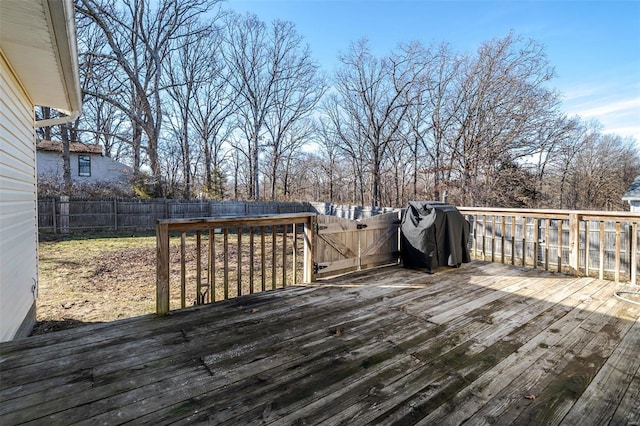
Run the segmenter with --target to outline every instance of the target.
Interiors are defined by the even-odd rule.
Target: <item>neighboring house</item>
[[[80,184],[84,183],[91,184],[101,183],[118,184],[124,186],[129,185],[130,179],[133,174],[133,169],[108,157],[103,156],[101,145],[93,145],[74,142],[70,144],[70,167],[72,182]],[[54,177],[62,181],[63,175],[62,143],[45,140],[37,142],[37,167],[38,177]]]
[[[38,288],[38,249],[35,127],[61,124],[72,121],[80,114],[81,104],[73,0],[0,0],[0,341],[6,341],[29,334],[35,322],[35,304]],[[67,116],[35,122],[35,105],[55,108]]]
[[[630,186],[628,188],[626,192],[622,198],[623,201],[627,201],[630,205],[630,212],[636,212],[640,213],[640,176],[637,176]]]

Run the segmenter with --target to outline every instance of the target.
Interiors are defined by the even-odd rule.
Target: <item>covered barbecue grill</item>
[[[471,262],[467,246],[470,226],[468,222],[456,207],[445,203],[430,201],[410,201],[403,216],[401,226],[401,257],[405,267],[416,268],[426,268],[430,274],[438,266],[458,267],[463,263]]]

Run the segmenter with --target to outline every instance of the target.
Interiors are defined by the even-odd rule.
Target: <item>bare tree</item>
[[[273,101],[273,95],[275,75],[271,59],[267,26],[254,15],[241,16],[237,14],[228,15],[226,22],[227,30],[225,40],[226,44],[223,54],[230,68],[229,81],[233,91],[233,99],[237,100],[235,107],[243,122],[242,128],[247,140],[246,154],[250,173],[249,198],[259,199],[259,172],[258,168],[261,133],[264,125],[265,117]]]
[[[371,204],[375,207],[380,205],[381,167],[386,155],[389,144],[401,137],[401,126],[409,108],[415,101],[411,95],[413,85],[420,81],[420,77],[427,65],[420,61],[421,47],[417,44],[402,45],[388,57],[378,58],[372,54],[365,39],[351,45],[347,52],[338,56],[342,65],[336,75],[335,89],[339,96],[336,100],[331,117],[346,150],[350,152],[351,156],[357,158],[360,151],[366,154],[371,180]],[[345,125],[352,127],[347,132]]]
[[[340,151],[340,138],[337,136],[335,128],[331,125],[326,118],[318,118],[314,123],[314,133],[319,144],[319,152],[320,156],[325,158],[323,162],[315,161],[321,168],[321,173],[327,177],[326,186],[326,195],[325,199],[332,204],[338,200],[338,195],[335,188],[339,185],[338,167],[341,162]]]
[[[482,188],[491,184],[491,167],[529,155],[535,151],[535,131],[546,116],[544,112],[556,105],[558,97],[544,86],[553,76],[553,70],[548,63],[542,46],[532,40],[524,41],[510,34],[503,38],[484,43],[478,51],[476,58],[466,62],[461,86],[463,102],[458,119],[458,132],[454,139],[456,160],[464,190],[462,200],[464,204],[484,204]]]
[[[536,150],[529,161],[528,168],[532,170],[534,185],[529,207],[539,208],[543,206],[553,206],[553,198],[558,192],[552,183],[552,174],[554,170],[562,170],[567,171],[567,164],[571,163],[573,156],[577,151],[570,146],[576,146],[575,142],[583,139],[584,127],[577,118],[569,118],[565,115],[554,110],[549,110],[547,116],[548,118],[540,123],[535,140]]]
[[[147,0],[124,0],[117,5],[106,0],[79,0],[76,5],[76,10],[82,15],[87,17],[99,28],[109,47],[92,54],[113,64],[118,73],[112,76],[121,83],[117,92],[108,93],[88,91],[86,93],[111,103],[126,113],[131,121],[133,131],[132,140],[134,155],[134,170],[139,171],[141,159],[139,153],[142,146],[143,132],[146,139],[145,149],[157,193],[161,193],[161,173],[158,155],[158,145],[162,127],[161,90],[162,70],[162,61],[176,46],[175,41],[186,35],[178,30],[187,27],[203,13],[208,11],[216,4],[218,0],[186,0],[178,2],[171,0],[161,0],[154,2]]]
[[[242,130],[246,138],[250,173],[252,177],[249,192],[250,198],[259,199],[259,162],[266,135],[275,153],[275,162],[279,161],[281,148],[279,145],[289,129],[294,123],[310,113],[322,93],[322,89],[316,77],[318,66],[312,61],[308,47],[302,44],[302,39],[292,23],[276,20],[268,26],[254,15],[248,14],[244,17],[233,13],[227,20],[226,45],[223,54],[230,69],[229,82],[234,92],[234,98],[238,101],[235,107],[242,122]],[[265,128],[269,122],[269,130]]]
[[[311,128],[302,122],[314,111],[316,105],[325,91],[326,85],[320,78],[318,72],[319,67],[311,57],[311,53],[308,46],[303,44],[303,38],[296,33],[293,24],[286,22],[276,22],[273,26],[275,56],[278,60],[278,77],[274,79],[273,90],[273,102],[265,117],[266,136],[268,140],[264,147],[268,150],[270,159],[269,178],[271,182],[271,200],[276,200],[276,182],[281,163],[305,142],[310,134]],[[286,194],[286,178],[284,181]]]
[[[625,208],[621,198],[627,187],[640,172],[640,156],[632,139],[624,139],[620,136],[604,134],[592,128],[585,136],[581,149],[576,152],[568,168],[567,186],[563,195],[564,208],[581,209],[614,210],[621,210]]]
[[[164,63],[165,86],[172,102],[169,107],[173,112],[171,124],[174,129],[174,135],[180,147],[184,187],[183,196],[187,199],[191,198],[192,190],[192,178],[196,168],[192,156],[192,145],[190,132],[192,112],[198,109],[196,94],[199,87],[207,83],[210,77],[208,64],[212,59],[209,47],[212,41],[209,37],[210,29],[197,22],[192,22],[187,26],[178,29],[178,34],[183,34],[178,47],[169,54]]]
[[[203,189],[208,196],[217,199],[222,199],[224,195],[224,178],[225,174],[223,163],[227,155],[224,148],[224,143],[230,136],[233,126],[232,120],[233,108],[236,102],[231,94],[228,84],[228,68],[222,58],[221,51],[220,33],[217,29],[208,35],[208,57],[205,61],[207,78],[198,85],[194,93],[194,100],[197,107],[189,110],[192,127],[199,138],[203,155],[204,180]]]
[[[429,170],[433,180],[433,197],[437,200],[446,198],[452,178],[455,147],[456,120],[462,106],[463,96],[457,85],[459,74],[464,58],[451,51],[451,47],[447,44],[441,44],[432,54],[426,97],[426,133],[419,138],[430,161]],[[420,135],[420,127],[415,132]]]

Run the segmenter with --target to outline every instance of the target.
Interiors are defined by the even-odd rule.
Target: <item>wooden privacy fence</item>
[[[312,244],[316,218],[314,212],[264,216],[191,219],[159,219],[156,227],[157,249],[157,314],[165,314],[175,308],[183,308],[188,305],[205,303],[302,282],[311,282],[313,278],[313,265]]]
[[[460,212],[464,214],[471,223],[470,251],[474,258],[537,268],[580,275],[594,275],[602,279],[627,280],[636,285],[639,267],[638,262],[640,223],[640,215],[636,213],[558,210],[532,210],[459,207]]]
[[[193,218],[227,216],[245,216],[271,214],[282,214],[314,211],[310,204],[305,202],[267,202],[195,200],[149,199],[98,199],[60,197],[42,198],[38,200],[38,217],[39,231],[46,233],[60,233],[64,234],[76,231],[142,231],[155,229],[156,221],[160,219]]]

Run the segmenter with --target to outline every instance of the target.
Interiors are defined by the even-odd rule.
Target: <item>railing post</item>
[[[579,276],[580,274],[580,216],[576,213],[569,213],[569,265],[572,274]]]
[[[316,227],[316,216],[309,216],[308,220],[304,224],[304,232],[303,271],[303,280],[306,284],[315,281],[314,272],[313,240]]]
[[[169,237],[168,224],[158,222],[156,226],[156,235],[157,255],[156,260],[157,274],[156,291],[157,289],[156,300],[156,313],[159,315],[163,315],[169,313]]]

